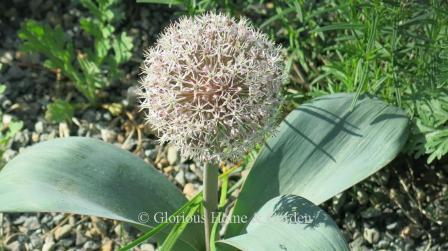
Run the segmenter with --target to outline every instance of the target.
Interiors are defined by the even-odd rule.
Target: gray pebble
[[[155,251],[155,249],[153,245],[148,243],[144,243],[146,244],[143,244],[140,246],[140,250],[143,251]]]
[[[54,236],[56,240],[58,240],[65,237],[70,234],[71,230],[72,232],[73,226],[71,225],[67,224],[57,228],[56,229],[54,232]]]
[[[24,223],[24,227],[28,229],[29,230],[36,230],[40,228],[40,224],[38,218],[34,216],[26,219]]]
[[[71,238],[65,238],[58,241],[58,243],[59,245],[64,247],[66,248],[70,247],[74,244],[74,240]]]
[[[155,159],[157,154],[157,150],[155,149],[149,149],[144,151],[145,156],[153,160]]]
[[[371,244],[374,244],[378,242],[380,237],[380,234],[378,230],[374,228],[365,228],[364,231],[363,236],[366,241]]]
[[[115,131],[107,129],[101,129],[101,137],[105,142],[112,143],[116,140],[117,134]]]
[[[397,222],[392,222],[394,223],[387,224],[386,227],[387,230],[392,230],[397,228],[398,224]]]
[[[96,250],[100,248],[102,246],[97,243],[91,240],[87,241],[83,246],[83,249],[87,251],[94,250]]]
[[[194,173],[190,172],[187,171],[185,174],[185,180],[186,178],[187,182],[191,183],[195,182],[193,181],[196,180],[197,176]]]
[[[77,229],[76,234],[76,246],[80,246],[84,244],[86,241],[87,243],[87,239],[79,229]]]
[[[22,243],[18,241],[16,241],[12,242],[13,243],[7,245],[7,249],[11,251],[20,251],[24,250],[24,246],[23,243]]]
[[[5,64],[11,64],[11,63],[13,59],[13,52],[11,51],[2,51],[0,57],[0,63]]]
[[[15,65],[12,65],[8,70],[6,74],[6,77],[10,80],[17,80],[23,78],[25,76],[25,72],[22,69]]]
[[[385,240],[380,240],[377,245],[379,249],[380,248],[381,248],[385,249],[389,247],[389,241]]]
[[[42,251],[53,251],[55,246],[55,245],[54,241],[48,241],[50,242],[45,242],[45,243],[42,248]]]
[[[367,219],[379,216],[381,215],[381,211],[379,209],[373,208],[367,208],[367,209],[361,212],[361,217],[365,219]]]
[[[176,182],[177,182],[181,185],[183,185],[181,186],[185,185],[184,171],[181,168],[177,174],[176,174],[175,178]]]
[[[36,133],[40,133],[39,134],[44,132],[44,125],[42,121],[38,121],[34,126],[34,129]]]

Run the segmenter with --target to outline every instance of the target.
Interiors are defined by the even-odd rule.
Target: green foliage
[[[32,20],[27,21],[19,32],[19,36],[23,43],[23,50],[36,53],[41,53],[46,57],[45,66],[51,69],[59,69],[63,75],[70,79],[74,84],[78,91],[84,95],[91,105],[95,105],[97,101],[96,91],[110,85],[112,81],[121,77],[121,73],[119,66],[127,61],[131,58],[132,40],[125,32],[119,34],[115,34],[114,24],[122,18],[121,12],[115,8],[117,3],[115,0],[98,0],[95,2],[91,0],[80,0],[81,4],[90,11],[91,17],[80,19],[80,25],[84,32],[90,36],[93,44],[92,48],[81,48],[75,52],[75,48],[72,41],[67,41],[65,34],[60,26],[54,28],[44,25]]]
[[[256,211],[271,199],[280,195],[290,194],[300,196],[318,205],[373,174],[389,163],[400,151],[407,139],[407,131],[409,120],[404,111],[377,99],[362,95],[352,111],[349,110],[356,93],[348,94],[340,93],[315,98],[312,102],[304,104],[289,114],[280,125],[276,133],[266,143],[254,163],[240,193],[233,211],[233,215],[252,217]],[[243,224],[230,223],[226,233],[228,237],[236,236],[247,230]],[[315,250],[327,250],[323,248]]]
[[[400,109],[388,105],[381,101],[362,95],[352,111],[348,111],[355,94],[336,94],[318,98],[292,112],[284,121],[275,136],[270,139],[257,158],[238,198],[232,217],[251,219],[255,212],[272,217],[272,210],[289,214],[295,206],[317,216],[322,215],[325,225],[318,224],[313,231],[308,231],[307,226],[280,222],[264,227],[253,221],[246,227],[246,222],[230,223],[227,237],[237,237],[241,242],[231,244],[239,247],[253,244],[255,234],[274,246],[280,243],[295,249],[307,241],[307,245],[311,245],[317,249],[331,247],[344,248],[346,244],[336,228],[334,222],[312,203],[318,204],[374,173],[395,157],[406,139],[407,118]],[[29,211],[38,212],[67,212],[111,218],[140,226],[143,231],[150,231],[122,249],[131,248],[152,237],[162,243],[162,250],[204,250],[203,224],[186,224],[188,220],[173,224],[165,223],[158,226],[153,214],[157,212],[165,212],[169,215],[189,217],[195,215],[202,203],[202,193],[188,202],[177,188],[161,175],[157,170],[130,153],[105,142],[89,138],[71,137],[43,142],[26,150],[8,163],[0,173],[0,211],[17,212]],[[219,177],[223,185],[219,208],[222,213],[226,203],[226,197],[233,192],[227,189],[226,180],[235,167]],[[287,199],[277,196],[291,194]],[[149,213],[141,219],[141,212]],[[271,207],[281,201],[281,206]],[[244,231],[248,234],[239,236]]]
[[[0,174],[0,212],[22,212],[26,211],[41,212],[66,212],[103,217],[113,219],[132,224],[145,231],[155,228],[157,223],[153,215],[156,212],[165,212],[170,215],[187,202],[182,193],[160,173],[153,167],[129,152],[112,145],[96,139],[79,137],[69,137],[43,142],[27,149],[7,164]],[[175,246],[175,250],[201,250],[203,243],[203,230],[200,224],[186,226],[185,231],[176,231],[178,240]],[[169,231],[163,229],[154,237],[159,240],[164,240]]]
[[[74,106],[68,102],[60,99],[58,99],[52,103],[48,105],[47,110],[45,115],[46,119],[54,122],[58,123],[66,121],[70,121],[74,115],[74,110],[75,112]]]
[[[225,243],[241,250],[337,250],[346,251],[350,250],[347,243],[337,225],[326,212],[311,202],[299,196],[291,195],[282,195],[274,198],[265,203],[256,213],[256,218],[252,219],[247,228],[247,232],[238,236],[223,240],[219,243]]]
[[[413,120],[412,132],[406,151],[417,158],[426,153],[428,162],[447,156],[448,150],[448,124],[446,116],[448,104],[448,2],[435,0],[427,1],[369,1],[361,0],[349,1],[335,0],[313,1],[296,0],[274,1],[269,2],[254,0],[245,1],[207,0],[188,0],[183,2],[185,13],[194,14],[217,9],[236,16],[243,15],[249,17],[254,24],[268,34],[276,41],[284,45],[287,53],[287,69],[290,73],[290,82],[284,87],[284,96],[288,101],[287,106],[292,109],[308,99],[330,93],[343,92],[356,92],[358,96],[363,93],[370,93],[381,97],[392,104],[402,107]]]

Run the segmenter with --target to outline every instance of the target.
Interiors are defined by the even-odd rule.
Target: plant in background
[[[227,159],[238,159],[266,134],[272,131],[274,117],[279,101],[277,95],[284,78],[279,48],[243,20],[239,22],[222,14],[208,14],[200,16],[185,18],[169,27],[146,56],[141,96],[148,120],[160,133],[162,142],[170,140],[179,147],[183,155],[204,162],[204,190],[189,201],[161,174],[131,153],[95,139],[76,137],[53,140],[37,144],[19,155],[0,172],[0,212],[40,211],[65,212],[92,215],[114,219],[133,224],[147,233],[121,249],[127,250],[151,238],[160,244],[160,250],[330,250],[348,250],[348,246],[337,226],[329,216],[316,206],[373,174],[387,164],[397,155],[407,139],[408,118],[401,110],[370,96],[344,93],[322,96],[292,111],[283,121],[258,154],[242,187],[230,215],[225,214],[230,192],[228,176],[237,169],[231,169],[218,176],[218,162]],[[160,211],[181,221],[171,223],[169,219],[158,221],[156,216]],[[217,235],[225,218],[231,219],[223,236]],[[204,221],[193,221],[192,216],[204,216]],[[218,180],[222,181],[218,200]]]
[[[75,45],[70,41],[66,41],[66,35],[58,25],[55,29],[48,26],[40,24],[32,20],[26,22],[19,33],[19,37],[23,42],[23,50],[30,52],[43,54],[47,59],[44,65],[50,69],[56,69],[66,77],[71,80],[78,91],[86,98],[90,105],[97,105],[98,90],[107,87],[115,80],[121,77],[120,65],[126,62],[130,59],[133,45],[132,40],[124,31],[119,34],[115,34],[114,24],[120,20],[120,12],[115,10],[117,1],[113,0],[98,0],[96,3],[91,0],[80,0],[81,4],[89,10],[92,16],[88,18],[84,18],[80,19],[80,25],[84,32],[91,36],[93,47],[89,49],[82,49],[75,52]],[[58,121],[60,117],[58,107],[63,106],[67,107],[72,106],[69,102],[63,100],[59,100],[48,107],[48,116]],[[61,117],[71,116],[70,112]],[[67,110],[73,110],[73,107]]]
[[[217,194],[218,162],[225,160],[233,160],[240,157],[273,130],[274,116],[279,104],[279,91],[286,78],[283,72],[283,61],[280,48],[275,46],[265,35],[255,31],[244,18],[238,22],[224,15],[214,14],[208,14],[195,18],[184,18],[167,29],[157,42],[156,46],[147,52],[144,70],[145,76],[142,82],[141,98],[144,100],[141,106],[146,112],[148,121],[161,135],[160,142],[172,142],[186,158],[190,158],[207,163],[204,172],[204,194],[207,224],[218,203]],[[206,228],[206,238],[210,236],[211,228],[209,224]]]

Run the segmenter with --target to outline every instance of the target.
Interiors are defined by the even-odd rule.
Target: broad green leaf
[[[299,196],[291,195],[283,195],[272,199],[265,204],[255,215],[247,227],[246,233],[232,238],[220,241],[219,243],[225,243],[244,251],[273,250],[350,250],[337,225],[326,212],[316,206],[311,202]]]
[[[146,229],[157,225],[152,215],[158,212],[166,212],[169,216],[179,207],[187,201],[179,190],[173,185],[161,174],[142,160],[128,152],[110,144],[95,139],[78,137],[72,137],[40,143],[27,149],[7,164],[0,174],[0,212],[59,212],[98,216],[135,224]],[[198,224],[189,224],[191,228],[181,236],[174,250],[201,250],[203,246],[203,237],[202,227]],[[147,214],[142,218],[142,212]]]
[[[270,199],[280,195],[291,194],[303,197],[318,205],[371,175],[379,170],[393,159],[399,152],[406,140],[407,134],[408,119],[404,112],[377,99],[365,95],[360,97],[354,108],[350,112],[350,106],[355,95],[342,93],[320,97],[309,103],[302,105],[297,109],[291,112],[282,123],[275,134],[266,144],[257,158],[246,180],[235,206],[234,215],[252,217],[256,210]],[[241,234],[244,228],[244,224],[229,224],[227,236],[231,237]]]

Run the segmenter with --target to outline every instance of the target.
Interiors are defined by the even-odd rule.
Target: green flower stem
[[[217,211],[218,201],[218,180],[219,166],[216,164],[209,164],[204,167],[203,196],[204,215],[205,221],[204,228],[205,226],[205,232],[206,250],[209,251],[211,250],[210,246],[210,242],[213,223],[213,213]]]

